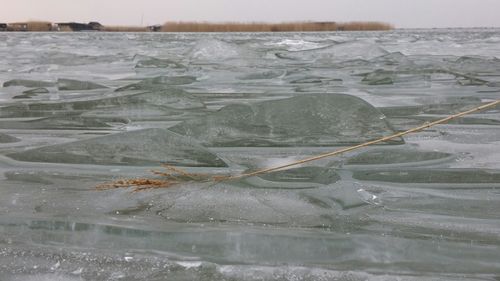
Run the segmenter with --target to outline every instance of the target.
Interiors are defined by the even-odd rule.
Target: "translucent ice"
[[[0,33],[0,87],[0,124],[0,280],[7,280],[287,280],[487,280],[498,278],[500,218],[500,105],[405,137],[406,144],[369,147],[293,169],[234,181],[186,183],[132,194],[132,188],[95,191],[94,186],[119,178],[160,177],[149,172],[161,162],[197,167],[181,167],[189,172],[205,174],[233,174],[282,164],[335,150],[342,146],[383,136],[457,113],[500,98],[499,29],[476,29],[396,30],[384,32],[298,33],[113,33],[100,32],[48,33]],[[91,90],[86,81],[110,88]],[[222,146],[207,150],[196,139],[206,145]]]
[[[355,178],[360,180],[379,181],[403,183],[438,183],[461,184],[486,183],[500,183],[500,173],[497,171],[493,171],[470,169],[437,169],[429,170],[425,169],[419,170],[412,170],[398,170],[376,171],[356,171],[353,176]]]
[[[0,116],[7,117],[33,117],[52,116],[57,113],[67,114],[69,111],[72,115],[89,110],[115,110],[122,111],[119,107],[128,107],[139,108],[144,105],[142,108],[150,107],[159,110],[169,111],[173,109],[185,109],[204,108],[204,104],[183,90],[170,88],[152,92],[148,91],[141,92],[135,91],[128,92],[121,95],[115,94],[105,95],[97,97],[73,101],[55,102],[40,102],[10,105],[2,108],[0,112]],[[146,116],[148,111],[143,111]]]
[[[379,111],[366,102],[354,96],[331,94],[310,94],[286,99],[263,102],[252,104],[237,104],[227,106],[207,117],[186,121],[171,128],[171,130],[180,134],[192,137],[209,146],[322,146],[357,143],[387,135],[393,133]]]
[[[22,93],[26,94],[42,94],[49,93],[49,91],[45,88],[36,88],[28,90],[27,90]]]
[[[62,91],[72,90],[77,91],[82,90],[88,90],[101,89],[106,88],[105,86],[101,85],[88,81],[82,81],[70,79],[58,79],[58,89]]]
[[[189,53],[189,58],[193,61],[197,63],[210,63],[210,64],[233,60],[238,61],[242,61],[249,58],[254,58],[255,56],[250,49],[241,47],[236,44],[214,39],[202,39],[196,43]]]
[[[145,79],[137,83],[131,84],[117,89],[116,91],[135,90],[152,90],[150,91],[166,89],[170,85],[181,85],[190,84],[196,81],[196,77],[192,76],[159,76],[157,77]]]
[[[429,161],[443,159],[448,158],[452,155],[448,153],[439,152],[435,151],[420,151],[412,149],[374,149],[369,151],[361,153],[355,156],[348,159],[346,164],[353,165],[366,165],[406,163],[413,162]]]
[[[286,72],[284,71],[270,70],[268,71],[252,73],[240,76],[239,79],[244,80],[253,80],[268,79],[272,79],[277,78],[281,76],[285,75]]]
[[[167,59],[162,59],[150,57],[151,58],[145,57],[141,58],[140,56],[135,67],[136,68],[185,68],[185,66],[173,60]]]
[[[291,59],[303,61],[306,60],[311,61],[315,61],[319,63],[326,63],[339,62],[358,59],[367,60],[388,54],[388,52],[382,48],[372,43],[359,41],[341,43],[331,46],[311,50],[280,53],[276,53],[279,58]]]
[[[176,109],[193,109],[197,108],[199,109],[204,108],[204,104],[192,95],[185,91],[173,88],[160,88],[156,89],[154,88],[149,91],[145,93],[132,96],[130,96],[128,100],[131,104],[142,103]]]
[[[12,143],[20,141],[18,138],[14,137],[11,136],[3,133],[0,133],[0,143]]]
[[[15,80],[10,80],[6,82],[4,82],[3,87],[20,86],[31,88],[48,87],[52,87],[56,85],[56,83],[47,81],[28,80],[20,79],[13,79]]]
[[[430,73],[423,72],[417,71],[394,71],[376,70],[376,71],[366,74],[362,81],[362,83],[370,85],[386,85],[398,83],[411,83],[415,86],[428,86],[430,81]]]
[[[224,162],[214,154],[210,152],[193,141],[189,139],[163,129],[147,129],[111,135],[63,144],[43,147],[9,155],[9,157],[22,161],[86,164],[121,165],[154,165],[160,163],[165,163],[183,166],[198,166],[221,167],[227,166]]]
[[[288,189],[305,189],[328,185],[334,183],[340,179],[337,173],[331,169],[319,167],[302,167],[282,171],[278,171],[263,175],[246,178],[241,181],[241,184],[256,188],[265,188]]]

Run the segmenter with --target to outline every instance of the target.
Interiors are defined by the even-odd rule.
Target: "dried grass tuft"
[[[121,179],[96,186],[96,189],[100,190],[104,190],[120,188],[133,188],[132,192],[136,192],[161,188],[166,188],[183,183],[193,183],[214,182],[218,182],[230,177],[228,176],[217,176],[206,174],[189,173],[179,168],[164,164],[160,165],[165,169],[164,171],[152,170],[151,173],[162,178],[158,179],[143,178],[127,179]]]

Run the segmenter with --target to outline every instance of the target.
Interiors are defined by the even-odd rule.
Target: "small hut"
[[[162,26],[160,25],[151,25],[153,26],[148,26],[149,31],[153,32],[157,32],[161,31]]]
[[[57,30],[62,31],[96,31],[100,30],[102,27],[101,23],[95,22],[91,22],[87,24],[83,23],[70,22],[66,23],[57,23]]]
[[[24,23],[26,22],[22,23],[12,23],[8,25],[8,29],[11,31],[28,31],[28,23]]]
[[[88,25],[93,29],[91,30],[100,31],[102,29],[103,29],[104,26],[98,22],[89,22]]]

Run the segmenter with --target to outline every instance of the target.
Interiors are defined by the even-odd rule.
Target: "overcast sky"
[[[381,21],[391,23],[400,28],[425,27],[500,27],[500,0],[0,0],[0,22],[10,22],[30,20],[45,20],[54,22],[69,21],[98,21],[106,25],[147,25],[160,24],[166,21],[211,21],[215,22],[236,21],[244,22],[257,21],[271,22],[308,20],[313,21]]]

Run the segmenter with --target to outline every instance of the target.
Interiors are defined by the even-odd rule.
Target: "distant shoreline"
[[[110,32],[311,32],[334,31],[376,31],[393,30],[394,26],[390,24],[381,22],[363,22],[359,21],[353,22],[294,22],[272,23],[240,23],[234,22],[220,23],[198,22],[167,22],[162,25],[155,25],[143,27],[139,26],[108,26],[95,22],[84,23],[72,22],[56,23],[40,21],[26,21],[28,22],[4,23],[0,23],[0,31],[9,32],[70,32],[87,31]]]

